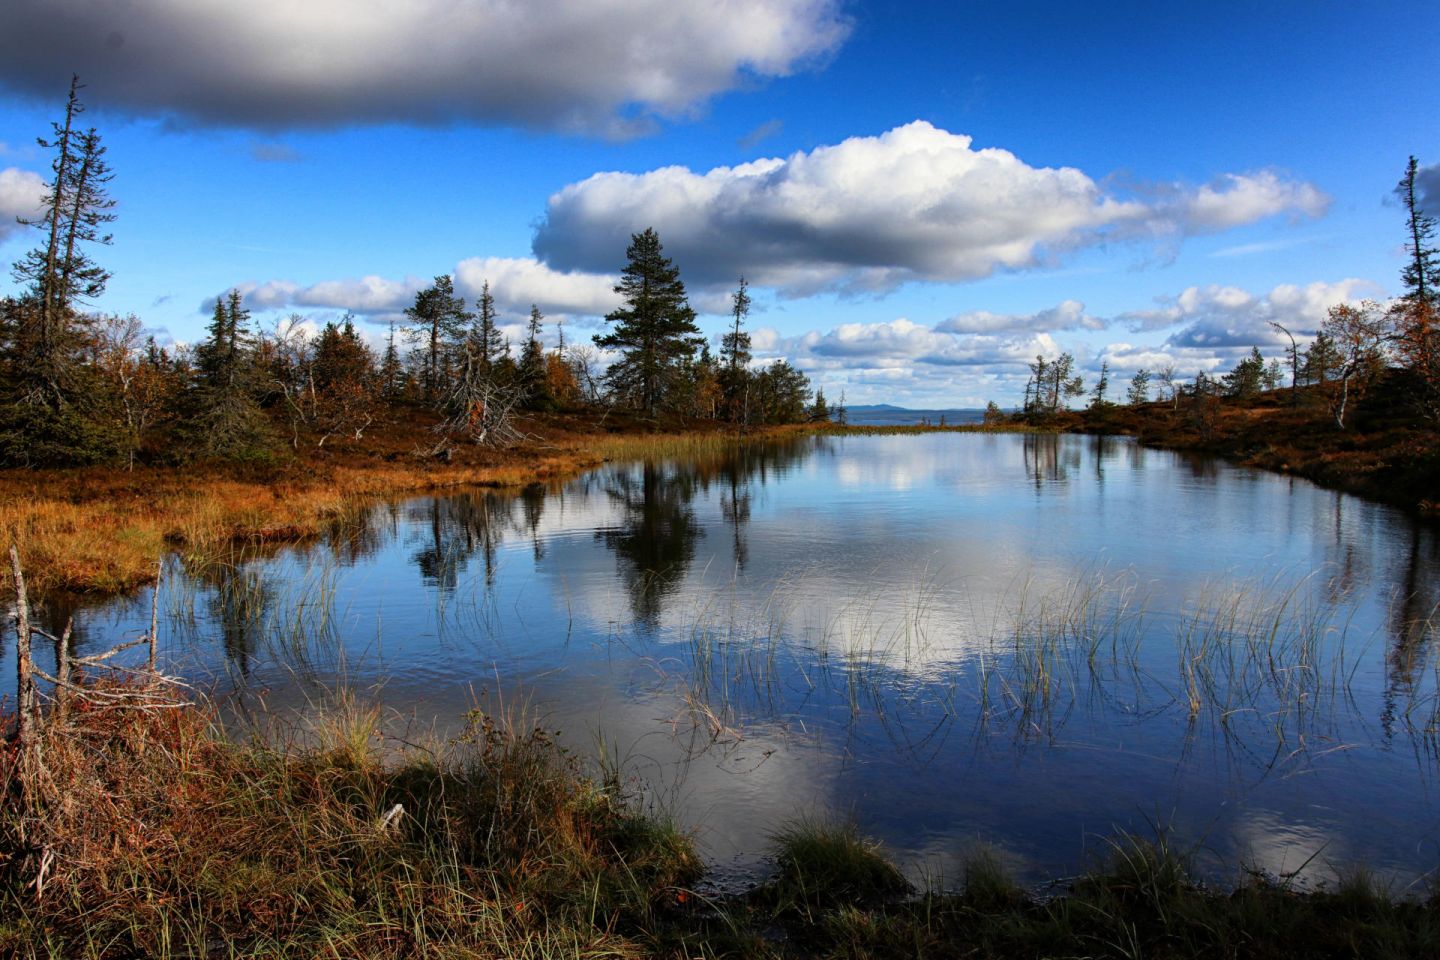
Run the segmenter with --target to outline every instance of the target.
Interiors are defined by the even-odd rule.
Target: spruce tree
[[[106,418],[100,409],[109,399],[85,357],[95,345],[94,319],[78,310],[79,304],[102,294],[110,273],[90,259],[86,246],[112,242],[102,228],[115,219],[105,186],[113,179],[98,132],[77,126],[84,107],[77,95],[82,86],[73,76],[63,122],[52,123],[53,136],[37,140],[41,148],[55,151],[41,215],[21,223],[43,231],[43,242],[14,263],[11,276],[25,288],[19,297],[7,298],[0,306],[0,349],[4,362],[0,377],[0,460],[7,463],[48,464],[92,462],[120,454],[121,443],[101,427]]]
[[[627,251],[627,264],[614,291],[623,295],[626,305],[605,316],[611,332],[592,338],[598,347],[621,351],[621,357],[607,370],[606,379],[614,394],[652,415],[663,405],[681,362],[693,355],[699,333],[677,268],[663,254],[659,237],[651,227],[633,236]]]
[[[1406,289],[1403,299],[1416,303],[1435,305],[1440,298],[1440,256],[1434,246],[1436,223],[1434,217],[1427,214],[1419,208],[1416,197],[1417,159],[1411,155],[1404,176],[1395,189],[1407,209],[1407,252],[1410,260],[1402,271],[1402,280]]]
[[[14,344],[21,353],[14,359],[26,368],[29,390],[44,396],[37,398],[58,412],[74,392],[67,380],[74,374],[86,322],[75,309],[77,301],[92,299],[102,294],[110,274],[91,260],[83,245],[93,243],[108,245],[112,238],[101,229],[114,220],[113,205],[104,188],[113,178],[96,130],[80,131],[75,122],[85,109],[78,96],[79,78],[73,77],[63,124],[53,123],[53,139],[38,139],[40,147],[56,151],[42,216],[20,222],[44,230],[45,244],[32,250],[15,263],[11,273],[17,282],[28,286],[26,298],[35,305]]]
[[[1108,361],[1103,361],[1097,381],[1092,391],[1091,409],[1098,410],[1108,406],[1109,402],[1106,397],[1109,385],[1108,372]]]
[[[316,429],[321,433],[316,445],[322,446],[329,437],[348,434],[358,441],[379,414],[379,385],[372,352],[354,326],[352,315],[346,314],[339,325],[328,321],[315,342],[313,358],[310,366]]]
[[[1252,348],[1251,354],[1239,361],[1235,367],[1222,378],[1228,395],[1233,398],[1248,399],[1259,393],[1264,384],[1266,367],[1264,359],[1257,346]]]
[[[1307,383],[1324,384],[1333,378],[1340,368],[1341,362],[1340,354],[1332,337],[1323,330],[1317,334],[1310,347],[1304,352],[1301,362],[1301,379]]]
[[[748,316],[752,301],[748,293],[748,283],[742,275],[736,292],[732,296],[732,305],[733,327],[723,335],[720,353],[721,360],[729,370],[734,371],[747,365],[751,357],[751,335],[741,329]]]
[[[532,304],[528,326],[526,343],[522,349],[519,365],[519,383],[526,396],[525,404],[533,409],[547,409],[553,406],[553,398],[549,396],[547,381],[547,365],[541,341],[541,331],[543,316],[537,305]]]
[[[423,365],[422,384],[426,401],[434,403],[440,399],[445,387],[444,352],[448,345],[463,337],[466,323],[470,316],[464,309],[464,299],[455,296],[452,277],[446,275],[435,276],[432,286],[417,293],[413,305],[404,311],[411,322],[407,329],[412,337],[420,339],[423,345],[422,361]]]
[[[493,374],[494,364],[504,356],[509,356],[509,344],[503,341],[497,323],[498,316],[487,279],[483,284],[481,296],[476,301],[477,313],[475,314],[476,326],[473,334],[471,348],[474,358],[482,375],[489,376]]]
[[[202,455],[224,458],[246,458],[263,452],[270,439],[267,420],[258,403],[260,387],[248,310],[244,309],[239,291],[233,289],[223,300],[217,298],[206,340],[196,347],[197,382],[191,396],[191,413],[184,431],[193,446]]]
[[[1141,367],[1132,378],[1127,393],[1127,401],[1130,406],[1138,406],[1149,402],[1149,386],[1152,374],[1147,370]]]
[[[1435,219],[1420,209],[1416,197],[1417,159],[1411,156],[1406,172],[1396,189],[1407,209],[1407,238],[1410,257],[1401,275],[1406,291],[1392,310],[1395,350],[1404,365],[1414,377],[1415,388],[1414,403],[1421,414],[1430,420],[1440,422],[1440,255],[1434,246]]]
[[[816,422],[828,422],[831,416],[830,409],[825,398],[823,388],[817,388],[815,393],[814,400],[810,410],[809,419]]]
[[[748,316],[751,304],[747,283],[742,275],[737,291],[732,295],[733,328],[723,335],[720,354],[722,363],[721,378],[721,389],[727,416],[732,422],[745,423],[749,418],[748,400],[751,377],[749,367],[751,356],[751,335],[741,329]]]
[[[381,393],[389,401],[393,401],[399,397],[402,386],[402,367],[396,343],[395,324],[392,318],[380,370]]]

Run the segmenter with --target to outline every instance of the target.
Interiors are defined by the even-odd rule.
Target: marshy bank
[[[769,876],[748,892],[722,894],[708,888],[690,840],[613,776],[591,773],[546,730],[517,715],[500,718],[475,710],[462,737],[426,744],[385,742],[378,710],[342,697],[300,729],[225,730],[190,692],[147,681],[101,682],[65,718],[47,712],[26,761],[12,743],[0,763],[6,805],[0,829],[0,949],[16,957],[775,957],[1420,957],[1440,953],[1440,904],[1427,887],[1390,891],[1360,870],[1323,889],[1300,892],[1287,880],[1236,864],[1233,888],[1201,887],[1187,871],[1187,857],[1163,837],[1095,839],[1093,865],[1086,873],[1033,889],[1016,884],[992,853],[974,853],[958,876],[935,877],[918,889],[870,842],[839,820],[775,823]]]
[[[1432,517],[1440,513],[1440,437],[1435,423],[1416,414],[1413,402],[1420,388],[1402,371],[1391,371],[1355,403],[1343,430],[1327,414],[1328,387],[1323,384],[1277,389],[1234,398],[1218,392],[1182,395],[1173,400],[1126,405],[1112,403],[1031,418],[1037,427],[1093,434],[1129,435],[1148,446],[1224,458],[1232,462],[1305,479],[1325,487],[1357,495]],[[1027,419],[1016,415],[1016,426]]]
[[[234,544],[286,543],[313,539],[357,512],[387,498],[458,488],[518,489],[532,483],[553,483],[610,460],[652,457],[709,455],[738,440],[731,427],[715,422],[658,424],[618,413],[614,415],[535,415],[522,422],[527,441],[511,449],[458,445],[446,461],[423,455],[435,438],[424,421],[373,432],[362,442],[338,439],[329,446],[240,463],[217,462],[133,468],[15,469],[0,471],[0,528],[7,543],[18,543],[33,585],[43,592],[64,591],[109,596],[132,590],[154,580],[156,559],[173,551],[195,558],[224,553]],[[750,438],[792,435],[797,427],[752,430]]]

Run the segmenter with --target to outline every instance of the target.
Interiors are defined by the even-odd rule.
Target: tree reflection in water
[[[595,536],[616,553],[636,620],[650,628],[658,626],[663,600],[683,579],[694,556],[696,540],[703,534],[691,506],[698,486],[697,477],[692,471],[680,471],[647,461],[638,471],[617,471],[609,474],[605,493],[624,510],[619,528],[596,531]]]

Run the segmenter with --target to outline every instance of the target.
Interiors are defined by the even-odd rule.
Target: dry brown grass
[[[466,486],[513,487],[562,478],[611,460],[673,455],[715,449],[734,440],[715,424],[648,433],[652,425],[550,418],[529,423],[533,440],[505,452],[462,447],[450,463],[410,455],[419,441],[434,442],[420,428],[398,429],[365,443],[328,449],[323,457],[311,452],[265,466],[221,464],[139,468],[132,472],[104,469],[0,471],[0,537],[20,547],[23,564],[37,593],[59,590],[99,593],[120,593],[153,580],[157,557],[174,548],[191,555],[208,555],[235,541],[264,542],[301,540],[319,534],[327,521],[362,503],[384,498]],[[765,435],[795,432],[783,429]]]
[[[641,816],[616,784],[591,781],[544,730],[477,713],[467,741],[410,750],[399,762],[385,763],[378,745],[379,711],[342,697],[337,706],[309,723],[306,743],[257,735],[240,742],[226,738],[205,706],[141,709],[112,700],[98,706],[80,701],[65,722],[46,717],[22,795],[13,750],[0,754],[0,956],[173,958],[225,955],[263,957],[635,957],[643,953],[626,932],[663,925],[663,913],[700,868],[689,841],[666,824]],[[153,705],[164,689],[103,681],[85,688],[92,697],[142,691]]]

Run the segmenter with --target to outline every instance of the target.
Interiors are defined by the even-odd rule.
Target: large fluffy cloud
[[[875,137],[853,137],[839,144],[701,173],[677,165],[642,173],[603,172],[554,193],[533,242],[536,255],[560,269],[609,270],[631,234],[652,225],[690,280],[702,284],[733,283],[738,276],[800,296],[827,288],[886,289],[910,280],[961,281],[985,277],[998,270],[1028,268],[1069,250],[1118,238],[1191,235],[1222,230],[1277,214],[1319,215],[1328,201],[1315,187],[1268,172],[1228,175],[1198,190],[1174,185],[1113,194],[1078,169],[1033,167],[1002,148],[973,149],[972,139],[917,121]]]
[[[7,0],[0,40],[0,77],[12,87],[56,97],[75,69],[83,72],[98,101],[214,123],[273,126],[466,120],[565,129],[622,131],[646,114],[678,116],[750,77],[784,76],[834,52],[849,31],[838,0],[586,0],[303,0]]]
[[[45,181],[37,174],[17,168],[0,169],[0,243],[25,228],[17,222],[17,218],[32,219],[40,213],[46,188]]]
[[[416,292],[426,286],[428,282],[412,277],[400,282],[374,276],[324,281],[307,286],[284,280],[273,280],[262,283],[241,284],[237,288],[243,295],[247,306],[256,309],[281,309],[291,307],[312,307],[353,311],[358,314],[378,314],[399,312],[412,302]]]

